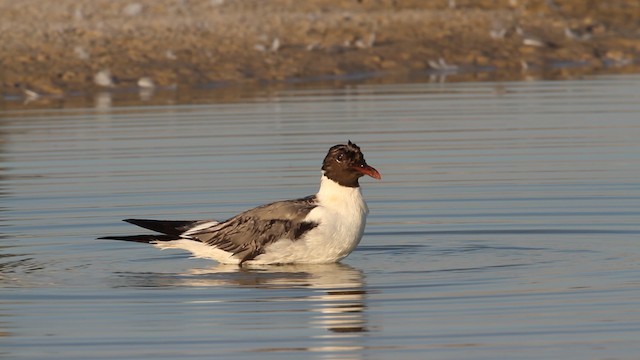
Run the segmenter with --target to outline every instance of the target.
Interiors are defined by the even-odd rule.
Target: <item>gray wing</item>
[[[317,206],[315,196],[311,196],[301,199],[275,202],[246,211],[228,220],[203,230],[188,235],[204,243],[234,254],[243,262],[250,260],[263,253],[266,246],[282,238],[297,240],[308,231],[316,227],[319,223],[304,221],[304,219],[311,210]]]

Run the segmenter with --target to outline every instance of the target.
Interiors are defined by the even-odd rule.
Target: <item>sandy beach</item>
[[[640,48],[640,2],[633,0],[590,1],[580,0],[442,0],[438,1],[400,0],[315,0],[305,1],[283,0],[139,0],[135,1],[85,0],[0,0],[0,54],[2,91],[5,96],[33,91],[39,94],[62,95],[78,91],[89,92],[99,88],[185,86],[222,83],[257,83],[338,77],[356,73],[409,74],[422,71],[445,72],[465,72],[488,71],[494,78],[517,78],[530,71],[572,72],[589,73],[610,69],[637,73]]]

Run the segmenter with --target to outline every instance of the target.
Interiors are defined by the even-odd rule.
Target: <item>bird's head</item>
[[[354,187],[359,187],[358,179],[363,176],[366,175],[379,180],[381,176],[377,170],[367,164],[359,147],[354,143],[348,140],[348,143],[336,145],[330,148],[323,162],[322,170],[324,171],[325,176],[343,186]]]

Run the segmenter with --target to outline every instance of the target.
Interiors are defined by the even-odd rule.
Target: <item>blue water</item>
[[[386,85],[358,85],[341,89],[289,90],[236,102],[184,105],[43,109],[4,110],[0,117],[0,357],[10,359],[199,359],[224,358],[297,359],[638,359],[640,343],[640,77],[619,76],[570,81]],[[329,147],[349,139],[361,146],[369,164],[381,171],[383,181],[361,181],[371,212],[362,244],[342,264],[241,269],[139,244],[94,240],[99,236],[137,233],[137,229],[119,220],[130,217],[173,219],[225,218],[262,203],[316,193],[321,161]]]

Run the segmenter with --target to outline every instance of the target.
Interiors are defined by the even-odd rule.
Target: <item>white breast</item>
[[[317,197],[319,205],[308,214],[305,220],[316,222],[320,225],[311,230],[301,239],[292,241],[286,240],[281,240],[269,246],[264,253],[256,258],[252,263],[287,262],[310,263],[326,263],[337,262],[352,252],[361,240],[364,230],[368,208],[363,198],[359,187],[355,188],[345,187],[323,176]]]

